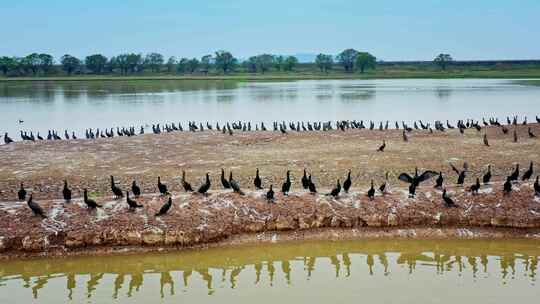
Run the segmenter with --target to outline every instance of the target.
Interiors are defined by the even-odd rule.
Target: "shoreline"
[[[361,80],[410,79],[483,79],[536,80],[540,79],[540,73],[532,74],[522,73],[493,75],[487,74],[470,74],[464,73],[449,74],[425,73],[427,74],[409,75],[362,75],[358,74],[350,75],[272,75],[246,75],[214,76],[113,76],[75,76],[67,77],[63,76],[43,77],[0,77],[0,83],[21,82],[82,82],[86,81],[90,82],[95,81],[243,81],[247,82],[258,81],[289,81],[312,80]]]
[[[540,240],[540,228],[528,228],[522,229],[498,227],[401,227],[382,228],[376,227],[366,227],[359,229],[333,228],[320,228],[304,230],[278,231],[265,231],[257,233],[245,233],[234,235],[218,241],[187,246],[92,246],[70,250],[56,249],[45,252],[33,252],[14,250],[0,253],[0,262],[16,260],[26,260],[46,258],[58,259],[76,257],[101,256],[116,256],[152,253],[168,253],[210,249],[215,248],[233,248],[248,245],[290,243],[309,241],[358,241],[381,240],[499,240],[515,239],[520,240]]]

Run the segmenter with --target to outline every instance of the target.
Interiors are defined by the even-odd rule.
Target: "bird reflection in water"
[[[392,264],[404,266],[406,272],[412,276],[418,267],[425,269],[433,269],[436,274],[443,275],[447,272],[455,273],[461,276],[469,272],[475,280],[489,277],[479,275],[479,273],[488,273],[488,265],[490,261],[496,266],[495,270],[500,272],[500,279],[504,283],[509,279],[515,279],[519,276],[534,282],[538,266],[538,254],[523,252],[517,253],[505,251],[497,255],[487,252],[479,254],[466,254],[468,249],[435,251],[431,252],[419,249],[417,253],[411,250],[400,253],[391,253],[371,251],[359,252],[335,251],[331,254],[306,255],[302,256],[281,253],[268,255],[264,258],[248,257],[245,261],[241,259],[226,260],[213,264],[207,261],[198,263],[192,262],[198,267],[190,267],[190,261],[186,264],[170,263],[166,260],[153,260],[130,271],[120,263],[110,263],[105,266],[98,264],[91,266],[100,270],[100,272],[89,272],[84,264],[76,264],[61,267],[70,267],[70,271],[65,273],[52,269],[49,274],[39,274],[36,267],[30,266],[24,267],[24,273],[12,273],[0,264],[0,290],[7,287],[9,282],[16,280],[21,282],[23,287],[31,289],[32,297],[38,300],[40,290],[46,286],[48,282],[66,277],[67,299],[73,300],[77,284],[83,277],[87,279],[85,297],[90,298],[97,293],[105,291],[99,287],[109,281],[113,283],[112,299],[117,299],[123,296],[122,290],[128,277],[130,278],[125,296],[131,297],[142,289],[144,276],[150,280],[150,275],[159,274],[160,298],[175,296],[176,272],[180,275],[186,293],[192,285],[197,283],[191,283],[193,272],[197,273],[210,295],[216,292],[214,278],[219,282],[217,288],[229,287],[236,290],[242,280],[241,273],[246,272],[253,275],[252,284],[258,285],[266,280],[269,287],[276,286],[278,277],[284,284],[292,285],[295,278],[302,277],[307,281],[311,279],[316,269],[330,266],[334,277],[350,278],[353,272],[365,269],[364,276],[389,276],[392,270],[399,273],[399,268],[392,268]],[[303,268],[294,268],[297,263],[303,264]],[[75,271],[73,265],[80,268]],[[123,271],[115,271],[116,267]],[[352,264],[365,266],[359,267]]]

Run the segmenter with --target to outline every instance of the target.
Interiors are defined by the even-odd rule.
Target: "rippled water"
[[[57,82],[0,82],[0,112],[3,118],[0,122],[0,132],[7,132],[18,137],[19,130],[40,131],[42,135],[47,129],[74,130],[81,136],[86,128],[98,128],[170,122],[202,121],[249,120],[253,121],[300,120],[322,121],[343,119],[386,120],[410,120],[421,119],[426,121],[471,118],[513,115],[528,116],[531,121],[540,111],[540,87],[509,80],[465,79],[443,80],[414,79],[410,80],[315,80],[280,82],[192,81],[89,81]],[[24,120],[23,124],[18,124],[18,119]]]
[[[512,301],[523,303],[537,303],[540,290],[536,283],[540,245],[538,241],[516,240],[493,241],[477,240],[412,241],[408,240],[363,240],[365,241],[310,242],[258,245],[173,253],[102,257],[93,257],[0,262],[0,303],[63,303],[69,301],[76,303],[273,303],[353,303],[358,301],[373,303],[508,303]]]

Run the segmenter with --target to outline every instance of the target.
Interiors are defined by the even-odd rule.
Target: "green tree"
[[[453,61],[453,59],[450,54],[445,54],[441,53],[434,59],[434,63],[438,65],[444,72],[449,64],[450,65]]]
[[[285,61],[285,57],[281,55],[274,57],[274,66],[277,72],[281,71],[283,69]]]
[[[39,54],[35,53],[33,53],[26,56],[21,59],[20,64],[22,68],[26,73],[31,72],[35,77],[37,74],[39,69],[40,61]]]
[[[376,57],[367,52],[359,52],[357,56],[356,57],[356,67],[359,68],[361,73],[363,73],[366,69],[370,68],[374,69],[376,64]]]
[[[190,59],[192,60],[188,60],[187,65],[187,69],[191,74],[195,73],[199,66],[199,62],[198,59],[194,58]]]
[[[243,64],[246,70],[250,73],[256,73],[257,71],[257,56],[252,56],[243,62]]]
[[[170,74],[174,73],[175,67],[177,63],[176,57],[172,56],[168,59],[166,66],[167,66],[167,72]]]
[[[292,56],[288,56],[285,60],[284,65],[284,70],[287,71],[293,71],[294,67],[298,64],[298,60],[296,57]]]
[[[206,55],[202,57],[200,63],[200,71],[206,75],[208,74],[211,68],[212,60],[212,55]]]
[[[85,59],[85,65],[88,70],[95,74],[100,74],[105,70],[107,63],[107,58],[104,56],[100,54],[96,54],[88,56]]]
[[[68,54],[67,54],[63,56],[62,56],[60,61],[62,66],[62,68],[68,75],[72,75],[73,72],[80,68],[81,64],[81,61],[75,57]]]
[[[269,70],[272,66],[274,63],[274,56],[273,56],[269,54],[262,54],[257,56],[256,57],[257,67],[259,71],[263,74]]]
[[[346,49],[336,56],[336,58],[340,64],[344,67],[345,71],[346,72],[350,73],[354,71],[354,65],[357,56],[359,52],[353,49]]]
[[[17,67],[17,59],[15,58],[4,56],[2,57],[0,57],[0,70],[2,71],[3,75],[7,75],[8,72],[16,69]]]
[[[215,64],[218,69],[223,71],[224,74],[226,74],[233,71],[237,65],[238,61],[230,52],[222,50],[215,52]]]
[[[48,74],[48,73],[53,66],[54,62],[54,57],[48,54],[40,54],[38,55],[39,61],[39,68],[45,75]]]
[[[189,59],[185,58],[181,58],[178,62],[177,67],[177,72],[181,74],[185,74],[188,70],[188,65]]]
[[[145,58],[144,63],[146,65],[150,68],[152,72],[159,73],[160,69],[164,62],[164,56],[158,53],[149,53],[151,54],[147,54]]]
[[[322,73],[323,72],[328,73],[329,70],[331,70],[334,63],[332,55],[320,54],[318,54],[315,59],[315,63]]]
[[[128,54],[123,54],[116,56],[114,59],[114,66],[120,69],[120,73],[125,76],[128,72],[130,66],[129,65]]]

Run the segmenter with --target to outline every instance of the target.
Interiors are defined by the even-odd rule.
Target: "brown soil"
[[[511,133],[505,135],[497,128],[487,128],[480,132],[470,129],[463,136],[456,130],[434,134],[413,130],[409,142],[403,142],[400,130],[378,131],[358,130],[279,134],[275,132],[259,132],[239,133],[231,136],[213,132],[193,133],[174,133],[123,138],[12,144],[0,147],[0,249],[5,254],[22,251],[32,254],[79,251],[85,248],[140,247],[183,247],[211,243],[242,234],[289,230],[300,231],[323,228],[338,228],[364,230],[373,227],[397,236],[405,229],[436,229],[481,228],[497,231],[498,227],[512,228],[514,236],[537,237],[540,226],[540,200],[534,198],[531,181],[514,185],[515,192],[508,196],[502,196],[502,181],[518,162],[525,169],[531,160],[537,164],[540,159],[540,140],[527,138],[527,127],[540,136],[540,125],[518,126],[519,142],[514,144]],[[427,182],[420,187],[416,199],[407,198],[406,185],[395,178],[400,172],[412,172],[415,166],[443,172],[448,190],[459,208],[443,208],[440,191],[433,189],[433,181]],[[339,177],[343,181],[348,168],[353,170],[353,189],[336,200],[322,194],[313,196],[302,190],[299,182],[303,167],[312,173],[320,193],[327,193]],[[482,188],[479,196],[473,196],[463,188],[454,186],[457,175],[451,172],[449,162],[461,167],[465,160],[471,169],[465,184],[470,185],[476,177],[480,177],[489,163],[493,166],[493,184]],[[109,177],[112,173],[121,188],[128,189],[133,179],[137,180],[146,194],[137,200],[146,207],[131,213],[123,200],[115,201],[110,197]],[[263,197],[265,191],[254,191],[252,184],[255,169],[259,167],[265,188],[272,183],[278,193],[287,168],[292,171],[293,190],[289,198],[278,194],[275,204],[268,204]],[[190,182],[196,187],[201,184],[205,172],[210,172],[213,184],[209,197],[182,193],[180,183],[181,170],[186,170]],[[48,218],[43,220],[32,215],[24,202],[16,202],[16,192],[21,181],[47,212]],[[155,194],[157,176],[161,176],[173,194],[174,205],[169,214],[160,218],[153,216],[166,199]],[[220,189],[219,169],[231,170],[247,193],[244,197]],[[385,172],[389,172],[389,194],[382,196],[378,193],[374,201],[369,201],[365,195],[371,178],[378,185],[383,182]],[[105,206],[102,210],[88,211],[79,197],[84,187],[89,189],[98,202]],[[68,180],[76,198],[69,204],[60,200],[63,179]],[[384,138],[388,144],[385,152],[375,152]],[[482,140],[485,131],[488,136],[491,147],[484,146]]]

